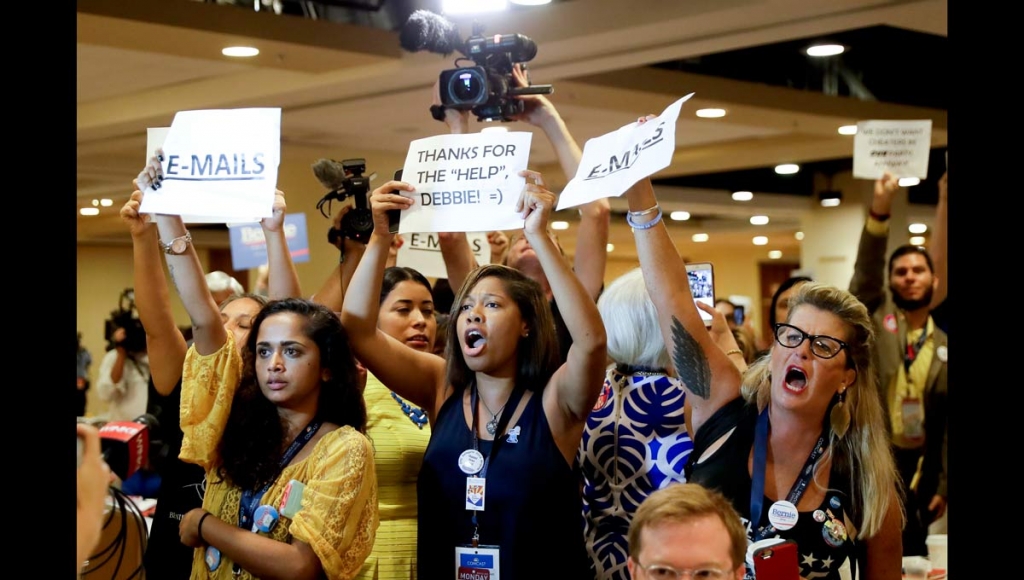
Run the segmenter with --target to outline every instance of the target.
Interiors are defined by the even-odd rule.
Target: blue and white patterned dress
[[[601,394],[587,421],[581,444],[579,458],[584,480],[583,509],[586,543],[595,580],[630,580],[627,568],[629,526],[636,509],[654,491],[685,479],[683,469],[694,446],[684,420],[685,391],[679,381],[660,372],[633,372],[624,374],[612,366],[608,371]]]

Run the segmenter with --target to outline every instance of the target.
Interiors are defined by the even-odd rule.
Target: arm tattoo
[[[672,358],[677,374],[689,391],[701,398],[707,400],[710,396],[710,369],[708,361],[699,343],[683,326],[675,316],[672,316],[672,333],[673,343]]]
[[[180,287],[178,286],[178,282],[174,274],[174,268],[172,264],[167,264],[167,268],[172,282],[177,292],[181,295]]]

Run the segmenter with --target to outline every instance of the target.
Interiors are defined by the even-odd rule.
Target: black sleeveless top
[[[740,397],[725,405],[703,424],[694,437],[694,447],[686,468],[687,480],[719,491],[731,501],[747,529],[748,543],[752,541],[753,530],[769,524],[768,511],[775,499],[764,497],[761,519],[754,527],[750,523],[750,499],[752,482],[748,467],[748,460],[754,441],[757,412],[756,405],[747,403]],[[829,487],[821,504],[813,510],[800,512],[795,526],[789,530],[777,531],[767,536],[793,540],[798,543],[800,571],[803,578],[823,578],[829,580],[840,580],[839,569],[848,557],[856,553],[846,525],[847,514],[852,512],[851,496],[846,489],[844,478],[833,468],[829,478]],[[735,429],[721,447],[702,463],[696,463],[709,447],[735,426]],[[749,580],[754,577],[749,569],[745,577]]]
[[[543,409],[540,393],[534,392],[514,426],[520,428],[513,444],[505,434],[495,459],[489,464],[486,476],[485,510],[477,513],[481,545],[497,545],[500,549],[499,569],[502,580],[532,579],[542,577],[563,580],[591,580],[583,536],[582,505],[578,465],[569,466],[555,443]],[[457,392],[445,401],[434,424],[418,480],[418,577],[426,579],[455,578],[455,547],[469,544],[473,535],[472,512],[466,509],[466,475],[458,466],[459,454],[472,447],[472,433],[464,418],[462,392]],[[479,450],[487,458],[491,453],[493,442],[479,440]]]

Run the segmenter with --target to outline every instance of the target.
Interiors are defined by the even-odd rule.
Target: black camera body
[[[343,216],[340,230],[332,227],[328,232],[328,241],[333,244],[338,244],[339,238],[343,236],[361,243],[367,243],[374,228],[372,213],[369,207],[368,198],[370,179],[364,176],[366,169],[365,158],[343,160],[341,164],[345,175],[339,187],[330,191],[318,202],[317,207],[325,217],[331,217],[323,209],[323,204],[329,204],[332,200],[343,201],[350,197],[354,198],[354,207]]]
[[[141,322],[137,315],[134,299],[134,292],[132,288],[127,288],[121,293],[118,309],[111,312],[111,317],[104,324],[104,338],[107,343],[106,350],[109,351],[121,345],[130,354],[146,352],[146,334]],[[126,331],[124,341],[115,344],[112,337],[118,328],[122,328]]]

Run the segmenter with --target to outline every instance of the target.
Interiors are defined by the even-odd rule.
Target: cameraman
[[[109,421],[131,421],[147,412],[148,386],[150,375],[150,368],[146,345],[146,336],[140,324],[125,324],[115,329],[111,337],[112,348],[105,354],[101,362],[96,383],[97,396],[109,405],[105,417]]]

